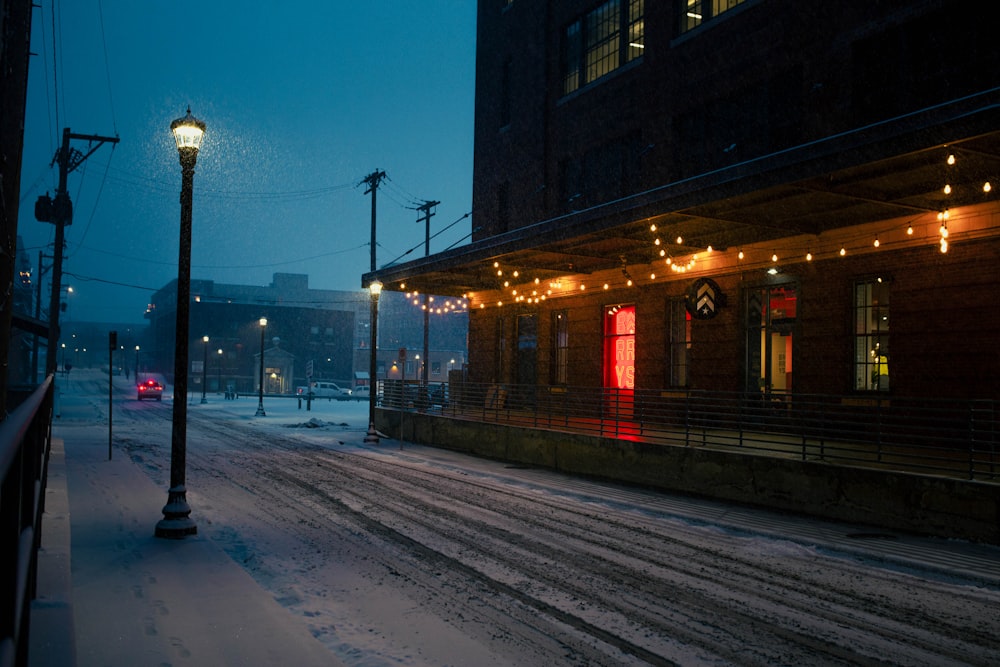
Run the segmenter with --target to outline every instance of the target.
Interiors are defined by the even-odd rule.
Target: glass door
[[[781,400],[784,395],[792,391],[794,333],[797,314],[797,287],[793,283],[749,289],[746,294],[746,351],[747,355],[746,372],[746,387],[748,391],[758,391],[770,400]]]

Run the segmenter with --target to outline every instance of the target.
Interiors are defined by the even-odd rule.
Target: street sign
[[[407,356],[407,350],[405,347],[399,349],[399,359],[405,361]]]
[[[308,360],[306,364],[306,374],[307,378],[311,378],[313,376],[314,362],[313,360]]]

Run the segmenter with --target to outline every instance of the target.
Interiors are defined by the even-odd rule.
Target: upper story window
[[[747,0],[685,0],[676,4],[679,12],[678,21],[679,33],[684,33],[695,28],[729,10],[733,9]]]
[[[563,94],[568,94],[606,75],[641,56],[644,49],[644,0],[609,0],[568,25],[564,34],[563,49]]]

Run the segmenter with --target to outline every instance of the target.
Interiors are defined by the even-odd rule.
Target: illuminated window
[[[605,387],[613,389],[633,390],[635,386],[635,337],[636,309],[634,305],[624,306],[617,305],[605,308],[604,349]]]
[[[638,59],[644,52],[644,0],[609,0],[567,26],[563,43],[563,94],[567,94],[603,77],[625,64]]]
[[[689,387],[688,365],[691,342],[691,317],[686,307],[685,298],[672,299],[668,304],[668,347],[669,371],[668,382],[669,386],[675,388]]]
[[[687,0],[676,3],[679,12],[678,21],[679,32],[684,33],[744,3],[747,0]]]
[[[567,310],[552,312],[552,332],[553,338],[552,345],[551,384],[566,384],[568,380],[568,360],[569,356],[568,335],[568,319]]]
[[[889,361],[890,357],[889,336],[889,288],[887,280],[877,279],[856,282],[854,290],[855,301],[854,354],[854,389],[864,391],[889,391]]]

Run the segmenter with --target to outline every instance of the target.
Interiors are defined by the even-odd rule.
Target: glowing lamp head
[[[190,111],[190,107],[188,107],[186,116],[173,121],[170,127],[175,139],[176,145],[179,151],[189,149],[195,152],[199,150],[205,131],[206,127],[205,123],[192,116]]]
[[[380,281],[376,279],[371,282],[368,287],[370,292],[371,296],[376,298],[380,295],[383,285]]]
[[[259,324],[262,329],[267,326],[267,318],[260,318],[259,320]]]

